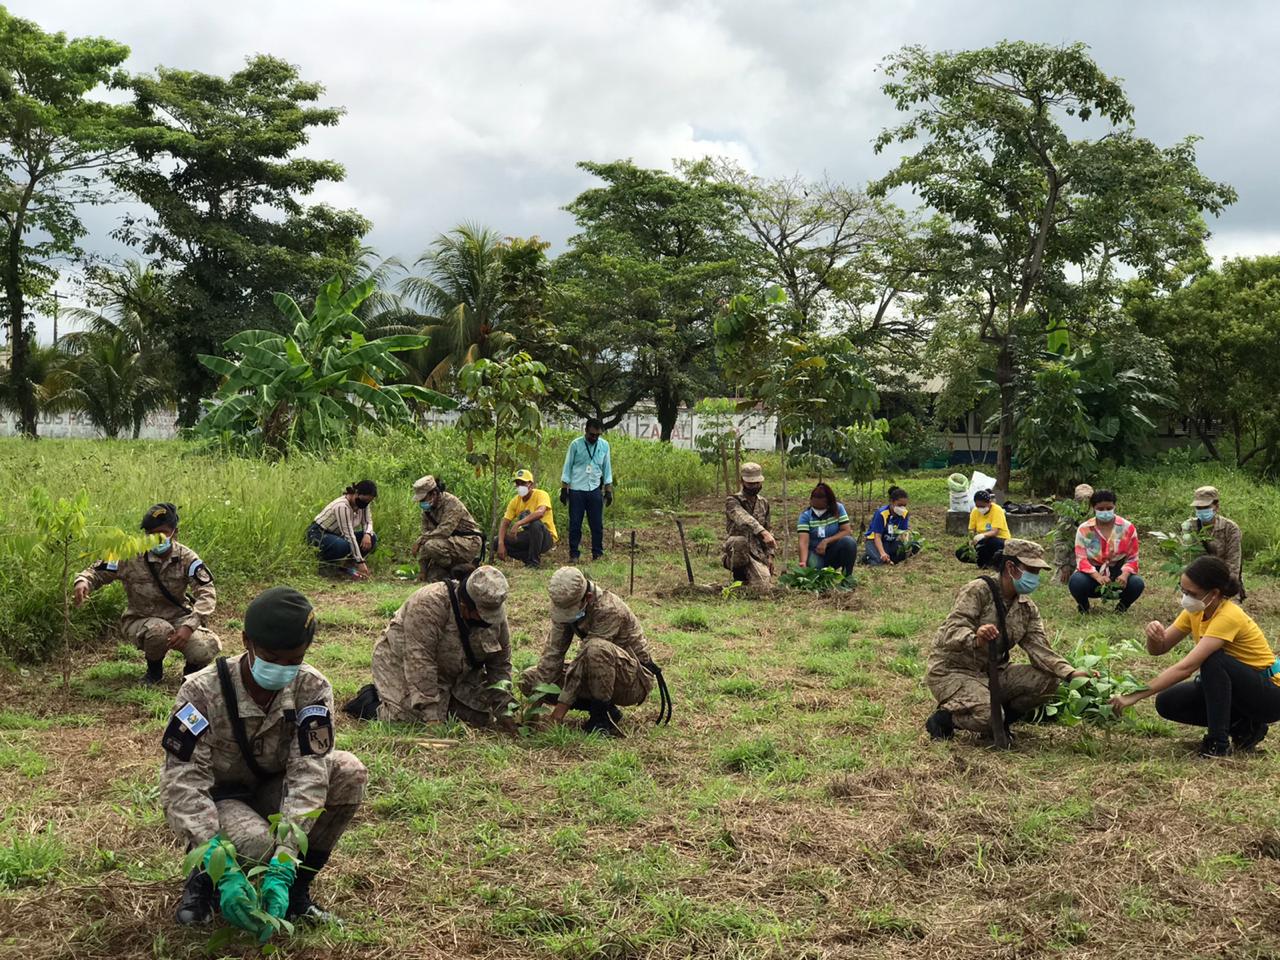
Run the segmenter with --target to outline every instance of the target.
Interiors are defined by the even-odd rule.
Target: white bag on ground
[[[975,471],[971,478],[966,496],[966,502],[963,508],[966,512],[973,508],[973,494],[980,491],[995,489],[996,483],[996,479],[985,474],[980,471]]]
[[[949,512],[969,512],[971,501],[968,487],[969,481],[962,473],[953,473],[948,479],[947,483],[949,495]]]

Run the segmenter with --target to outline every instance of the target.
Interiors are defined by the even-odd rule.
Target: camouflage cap
[[[1094,489],[1090,484],[1084,483],[1077,485],[1074,491],[1074,499],[1084,501],[1089,500],[1093,495]]]
[[[260,593],[247,607],[244,618],[244,632],[256,646],[271,650],[288,650],[312,642],[316,629],[316,618],[314,608],[304,595],[292,587],[277,586]]]
[[[492,566],[486,565],[478,568],[471,573],[462,584],[463,591],[484,621],[492,625],[497,625],[505,620],[505,604],[509,591],[509,584],[503,573]]]
[[[1044,550],[1040,544],[1026,540],[1014,538],[1006,541],[1002,551],[1005,559],[1014,560],[1019,563],[1022,567],[1030,569],[1049,569],[1052,565],[1044,560]]]
[[[163,527],[177,527],[179,518],[176,506],[171,503],[156,503],[143,514],[140,527],[143,531],[150,532]]]
[[[764,479],[763,469],[759,463],[749,461],[741,464],[740,469],[740,477],[742,481],[749,483],[762,483]]]
[[[1192,506],[1198,508],[1210,507],[1215,503],[1219,501],[1219,492],[1217,488],[1213,486],[1201,486],[1195,490]]]
[[[412,496],[413,500],[420,502],[424,500],[431,493],[436,490],[438,485],[436,479],[431,475],[427,475],[420,478],[414,482]]]
[[[548,590],[552,605],[551,617],[553,622],[562,624],[573,622],[581,610],[589,588],[589,582],[584,573],[576,567],[562,567],[555,572],[550,580]]]

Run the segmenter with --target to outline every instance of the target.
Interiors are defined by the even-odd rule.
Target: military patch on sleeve
[[[193,704],[189,702],[175,712],[164,732],[162,742],[164,749],[177,759],[183,761],[190,760],[200,736],[204,734],[209,726],[209,722]]]
[[[114,561],[102,561],[95,565],[95,569],[102,571],[116,571],[118,568],[118,562]]]
[[[333,733],[332,720],[329,709],[321,703],[302,708],[297,714],[299,749],[302,756],[322,756],[329,753],[333,746]]]
[[[191,563],[188,572],[188,578],[194,580],[197,584],[206,585],[213,582],[213,578],[211,573],[205,564],[201,560],[196,560]]]

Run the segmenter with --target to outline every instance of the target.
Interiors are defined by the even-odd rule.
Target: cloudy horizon
[[[84,0],[10,0],[8,9],[50,31],[111,37],[132,48],[127,68],[138,73],[165,65],[227,75],[255,53],[271,53],[298,65],[304,78],[325,85],[323,103],[347,110],[339,126],[315,131],[305,155],[334,159],[346,166],[346,181],[322,186],[310,200],[358,210],[374,223],[366,241],[381,254],[411,263],[435,236],[463,221],[481,222],[510,235],[540,235],[560,250],[575,225],[562,207],[592,182],[575,163],[630,158],[640,165],[670,169],[672,160],[724,154],[761,176],[824,176],[859,187],[888,170],[890,160],[874,153],[870,141],[897,116],[880,89],[879,61],[906,44],[961,50],[1012,38],[1051,43],[1086,42],[1103,70],[1121,79],[1132,102],[1137,132],[1163,146],[1197,134],[1200,170],[1237,188],[1240,200],[1212,225],[1211,252],[1218,258],[1280,251],[1280,199],[1270,187],[1271,136],[1277,111],[1271,53],[1280,37],[1280,9],[1257,1],[1217,7],[1187,2],[1111,4],[1088,0],[1070,9],[1015,2],[763,2],[637,0],[629,4],[481,2],[377,2],[360,9],[327,1],[307,5],[229,2],[197,8],[146,0],[89,3]],[[107,236],[119,212],[106,207],[85,211],[87,249],[107,255],[120,253]],[[38,335],[48,340],[52,322],[41,317]]]

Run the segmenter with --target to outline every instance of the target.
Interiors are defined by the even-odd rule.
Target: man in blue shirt
[[[569,446],[562,471],[562,485],[560,501],[569,506],[569,545],[570,563],[577,563],[580,557],[581,525],[585,514],[591,531],[593,561],[603,556],[603,508],[612,504],[613,494],[612,487],[613,481],[609,443],[601,437],[603,424],[599,419],[591,418],[586,423],[583,437],[576,438]]]

